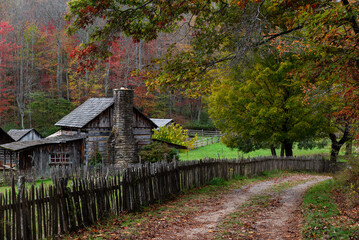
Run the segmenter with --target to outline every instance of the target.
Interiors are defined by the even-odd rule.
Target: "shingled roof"
[[[158,127],[162,127],[168,125],[168,124],[173,122],[173,119],[163,119],[151,118],[150,120],[155,123]]]
[[[82,128],[91,121],[108,108],[114,103],[114,99],[112,98],[90,98],[85,102],[78,107],[55,124],[57,126],[69,127],[76,128]]]
[[[58,137],[40,139],[38,140],[34,140],[18,142],[13,142],[0,145],[0,148],[2,148],[13,151],[19,151],[31,148],[42,145],[56,144],[69,142],[79,140],[85,138],[82,136],[56,136]]]
[[[15,140],[9,135],[1,128],[0,129],[0,144],[12,142]]]
[[[40,132],[39,134],[35,129],[12,129],[8,131],[8,135],[10,135],[15,141],[19,141],[22,138],[27,134],[33,130],[34,131],[39,135],[41,136]]]
[[[57,126],[63,127],[78,128],[82,128],[94,119],[104,111],[110,107],[114,104],[114,98],[90,98],[85,102],[78,107],[55,124]],[[153,128],[156,128],[158,126],[154,122],[134,107],[134,111],[136,111],[147,119],[153,124]]]

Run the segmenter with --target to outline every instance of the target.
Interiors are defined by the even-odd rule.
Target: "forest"
[[[112,97],[112,89],[119,88],[123,86],[135,88],[135,104],[143,112],[153,118],[172,118],[182,124],[208,123],[208,114],[202,112],[203,105],[200,98],[192,98],[184,96],[180,91],[168,91],[160,93],[156,91],[148,93],[144,82],[146,77],[136,74],[152,63],[154,58],[161,56],[165,53],[168,46],[181,36],[163,34],[157,39],[151,42],[135,41],[130,37],[121,34],[108,46],[114,54],[103,61],[98,61],[92,70],[86,70],[83,75],[79,70],[79,64],[75,55],[89,38],[89,33],[85,30],[69,37],[65,32],[70,22],[64,19],[65,15],[68,11],[67,0],[33,0],[29,1],[19,0],[0,1],[0,126],[7,130],[11,128],[36,128],[41,133],[46,136],[58,130],[53,124],[90,97]]]
[[[172,118],[178,123],[188,125],[213,124],[225,134],[223,140],[226,145],[247,152],[262,148],[271,148],[273,156],[278,154],[275,149],[281,148],[280,156],[292,156],[294,143],[309,148],[317,144],[319,139],[328,138],[331,142],[331,160],[336,161],[339,151],[344,144],[351,145],[357,134],[358,104],[358,41],[359,27],[357,21],[358,1],[306,0],[301,1],[279,0],[245,0],[235,1],[225,0],[203,1],[114,0],[32,1],[17,0],[1,2],[0,55],[1,92],[0,125],[6,128],[37,128],[45,136],[56,131],[52,124],[89,97],[104,97],[111,96],[112,89],[123,86],[135,88],[135,106],[153,118]]]

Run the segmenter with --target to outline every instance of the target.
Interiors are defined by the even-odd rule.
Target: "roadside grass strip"
[[[328,180],[318,184],[306,192],[302,206],[304,219],[302,231],[303,239],[359,239],[359,219],[350,218],[344,215],[342,210],[339,208],[334,195],[337,188],[343,187],[337,184],[336,184],[334,180]],[[344,201],[345,197],[341,197],[338,201]]]

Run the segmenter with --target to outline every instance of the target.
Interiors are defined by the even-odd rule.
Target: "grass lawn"
[[[271,154],[270,149],[262,149],[252,152],[245,154],[234,149],[229,148],[224,145],[225,144],[219,143],[214,144],[198,148],[185,153],[180,153],[180,160],[184,161],[191,160],[199,160],[207,157],[210,158],[243,158],[265,156],[270,156]],[[294,146],[293,153],[295,156],[302,155],[310,155],[321,154],[330,155],[330,145],[322,149],[315,148],[311,150],[301,150]],[[277,149],[277,154],[280,154],[280,149]]]
[[[50,179],[46,179],[48,180],[37,180],[35,186],[36,187],[41,185],[41,183],[43,183],[45,187],[51,185],[52,185],[52,180]],[[0,187],[0,193],[5,193],[7,191],[11,191],[11,186],[2,186],[4,187]],[[32,182],[28,182],[26,183],[25,184],[26,188],[32,188],[30,187],[34,184]],[[17,192],[17,184],[15,184],[15,189]]]

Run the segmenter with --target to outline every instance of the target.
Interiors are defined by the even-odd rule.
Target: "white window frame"
[[[52,166],[71,166],[72,164],[72,162],[70,154],[66,152],[53,152],[49,154],[49,165]]]

